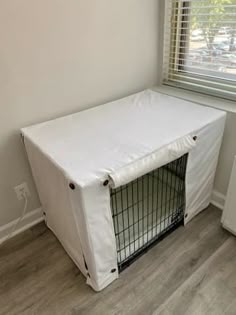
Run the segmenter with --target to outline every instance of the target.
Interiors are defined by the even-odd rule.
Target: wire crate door
[[[119,270],[123,269],[164,235],[179,224],[183,222],[185,207],[185,178],[187,161],[188,155],[186,154],[180,158],[137,179],[128,184],[115,189],[111,189],[111,205],[117,249]]]

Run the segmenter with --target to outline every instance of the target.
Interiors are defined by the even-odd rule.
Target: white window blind
[[[165,84],[172,85],[204,93],[236,100],[236,0],[191,0],[187,1],[181,0],[166,1],[164,53],[163,79]]]

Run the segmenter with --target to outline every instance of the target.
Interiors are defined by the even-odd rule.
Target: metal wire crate
[[[128,265],[140,255],[162,238],[169,232],[183,222],[185,207],[185,175],[188,155],[186,154],[178,159],[139,178],[133,181],[128,184],[115,189],[111,189],[111,206],[117,246],[118,262],[118,266],[120,271]]]

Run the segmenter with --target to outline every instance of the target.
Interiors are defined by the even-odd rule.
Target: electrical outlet
[[[26,182],[24,182],[19,185],[15,187],[14,188],[16,195],[18,200],[20,200],[24,199],[24,195],[28,197],[30,197],[30,193],[29,188]]]

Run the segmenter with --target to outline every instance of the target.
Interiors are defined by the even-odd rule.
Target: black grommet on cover
[[[109,184],[109,180],[105,180],[103,183],[103,186],[107,186]]]
[[[194,136],[193,139],[195,142],[197,140],[197,136]]]
[[[116,268],[115,268],[111,270],[111,274],[112,273],[116,272]]]
[[[75,185],[72,183],[70,183],[69,186],[73,191],[75,189]]]
[[[188,216],[187,212],[185,215],[185,218],[189,217]]]

